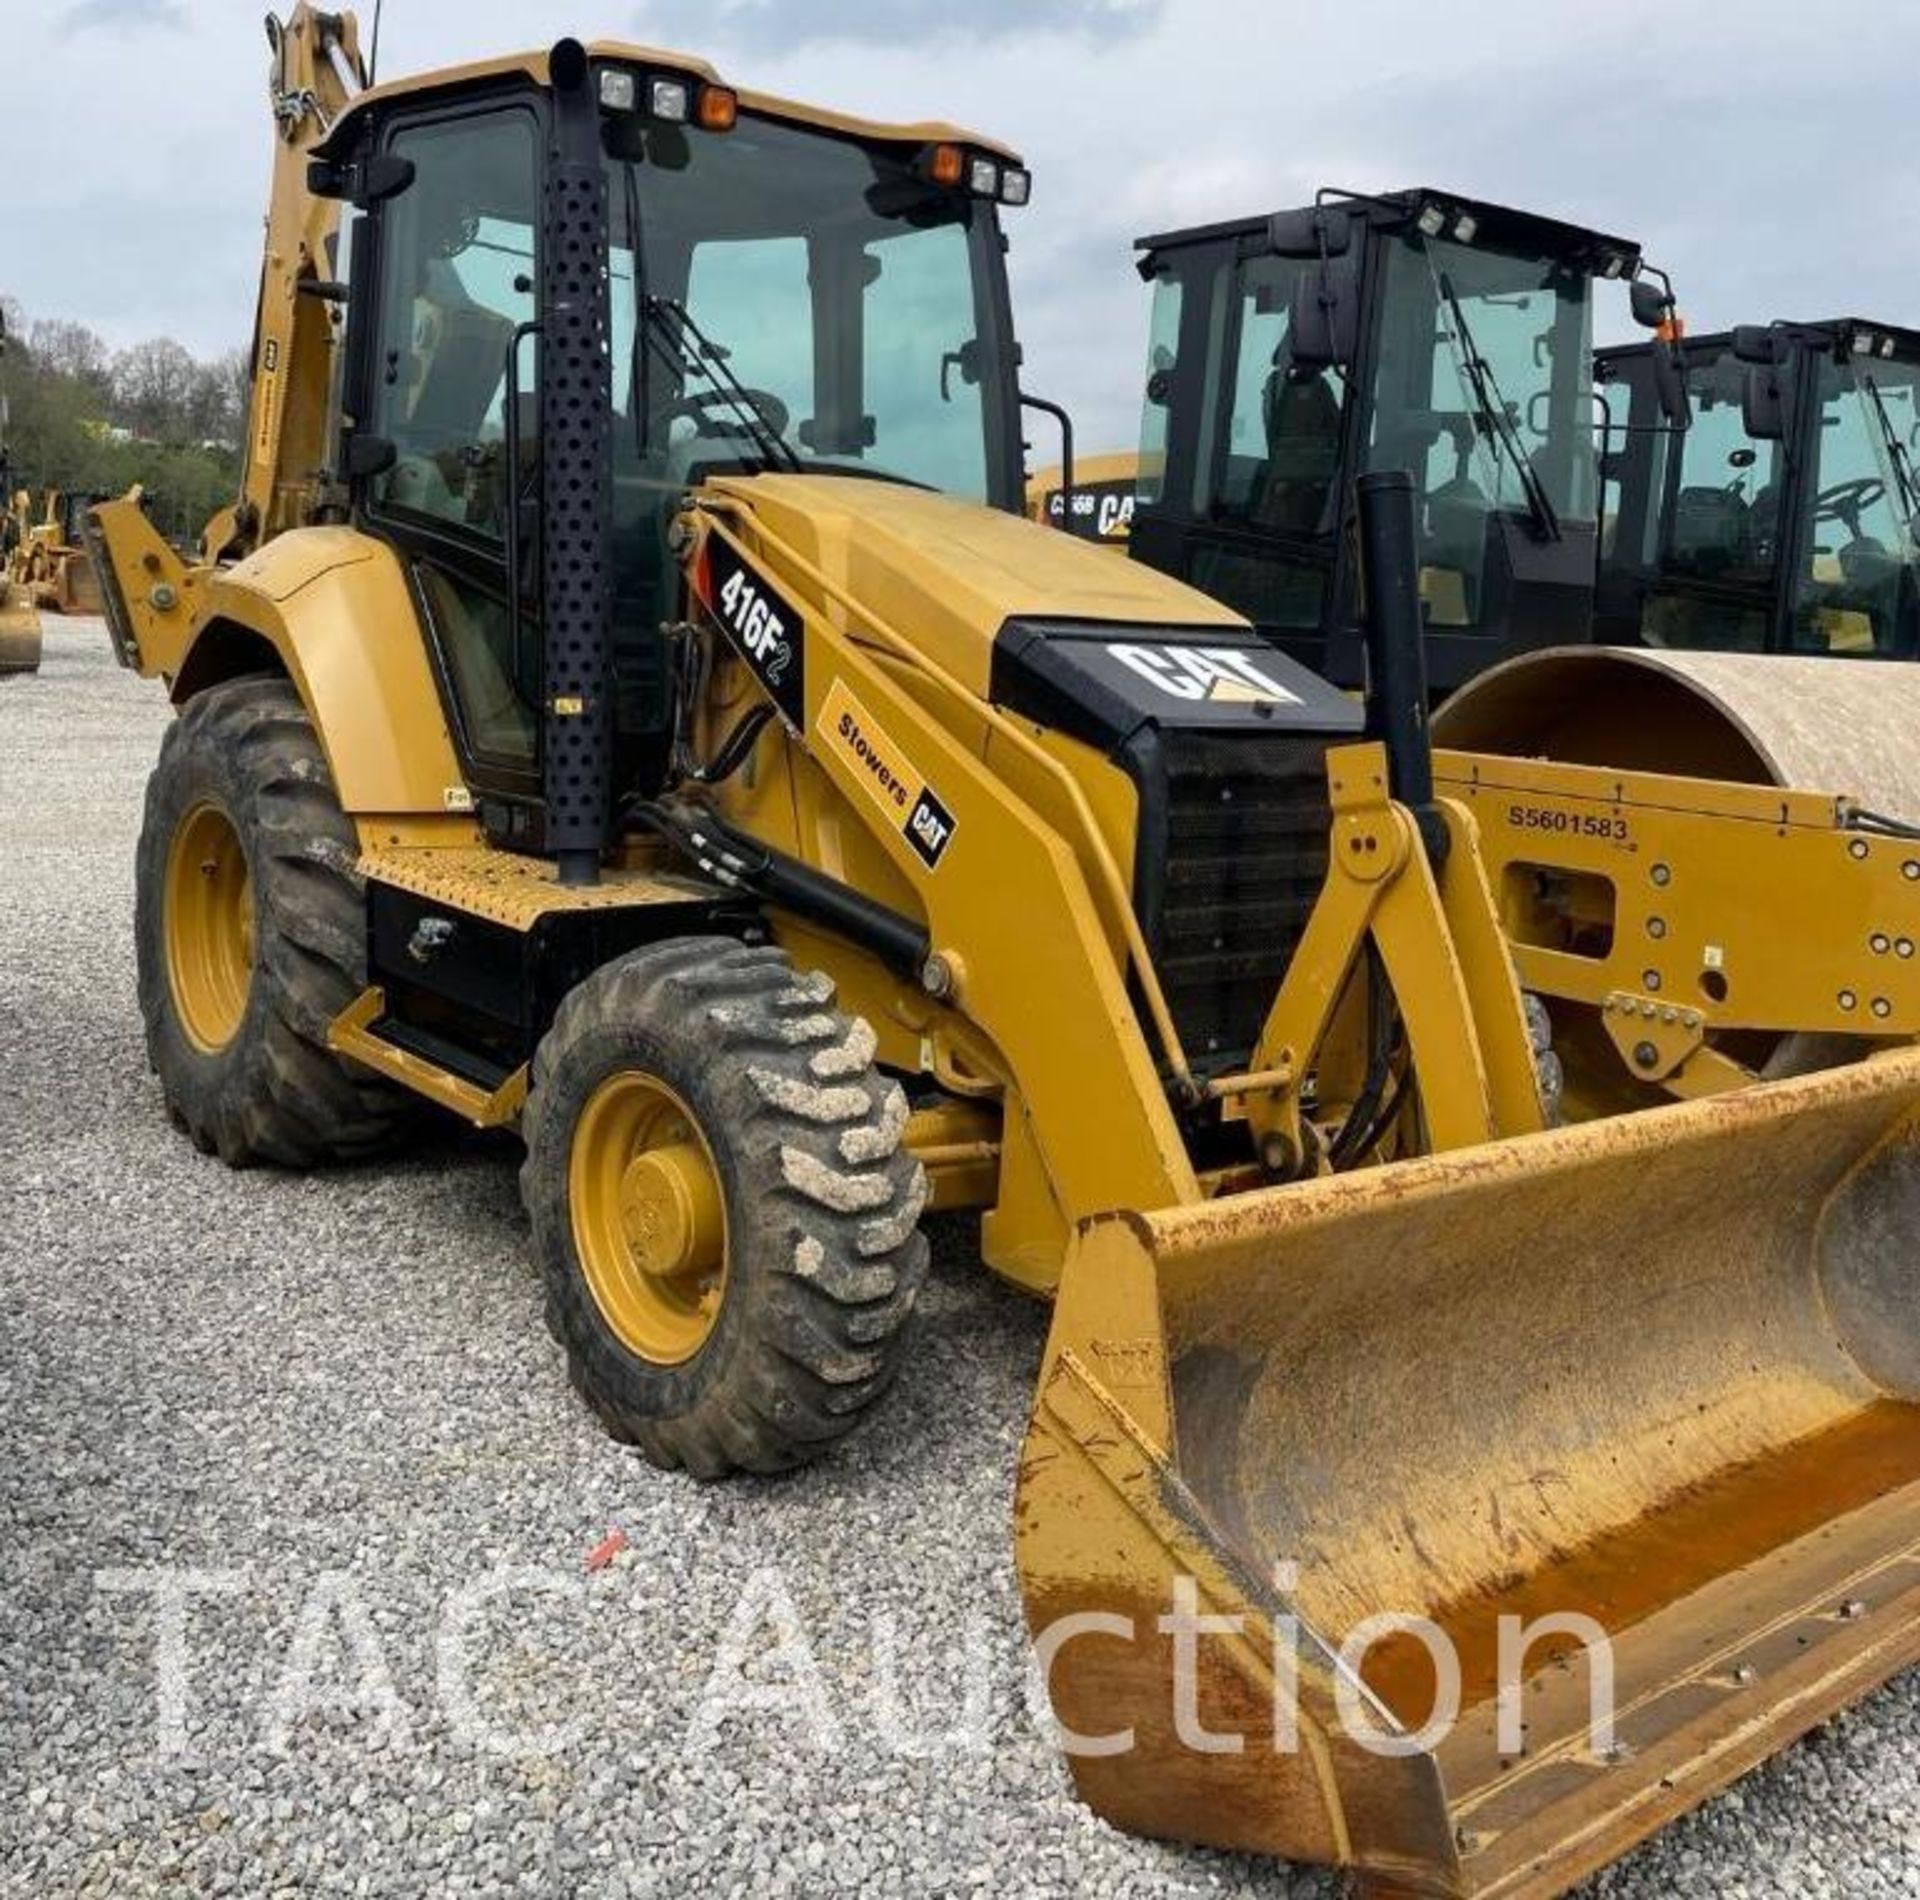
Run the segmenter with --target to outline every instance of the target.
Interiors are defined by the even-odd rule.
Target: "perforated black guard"
[[[611,392],[608,189],[599,154],[598,111],[585,85],[557,92],[542,232],[542,417],[545,680],[543,757],[548,849],[576,874],[602,854],[608,840],[610,783],[610,665]]]

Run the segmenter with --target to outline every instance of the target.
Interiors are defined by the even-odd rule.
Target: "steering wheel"
[[[716,389],[678,397],[666,407],[663,420],[666,426],[679,419],[693,420],[699,437],[718,440],[743,439],[749,432],[738,418],[736,401]],[[755,388],[745,388],[743,394],[775,434],[785,437],[790,421],[790,409],[776,394]]]
[[[1886,483],[1880,477],[1861,477],[1837,483],[1820,491],[1816,499],[1815,520],[1841,522],[1852,533],[1858,534],[1858,517],[1863,511],[1883,498],[1886,492]]]

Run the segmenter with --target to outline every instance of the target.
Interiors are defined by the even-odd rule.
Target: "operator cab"
[[[668,530],[687,490],[713,473],[799,472],[916,484],[1018,512],[1023,494],[1018,392],[999,205],[1025,203],[1029,177],[1012,155],[945,126],[876,127],[729,88],[701,63],[624,46],[594,46],[585,91],[597,130],[606,252],[611,376],[612,788],[615,805],[662,782],[670,738],[666,625],[683,610]],[[553,530],[555,456],[581,412],[580,395],[541,354],[555,349],[554,249],[579,239],[553,230],[561,95],[534,57],[366,95],[322,146],[314,188],[353,201],[341,457],[352,520],[400,554],[423,606],[452,734],[487,833],[503,844],[544,850],[544,560]]]
[[[1596,613],[1596,635],[1611,644],[1908,659],[1920,658],[1920,491],[1913,458],[1920,453],[1920,334],[1856,319],[1752,327],[1690,339],[1682,346],[1694,421],[1684,435],[1661,430],[1646,346],[1602,350],[1595,366],[1605,418],[1605,511]]]
[[[1598,472],[1592,425],[1592,294],[1594,279],[1634,280],[1643,266],[1633,243],[1506,208],[1418,189],[1373,198],[1326,194],[1311,208],[1142,240],[1140,271],[1155,286],[1133,554],[1242,612],[1287,653],[1344,687],[1363,683],[1362,607],[1352,485],[1363,472],[1402,468],[1416,482],[1430,684],[1442,693],[1514,649],[1583,641],[1589,633],[1598,512]]]

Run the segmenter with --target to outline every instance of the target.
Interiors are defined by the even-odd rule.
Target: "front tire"
[[[254,678],[221,684],[197,696],[168,730],[149,783],[136,867],[136,939],[139,993],[149,1055],[172,1114],[199,1146],[237,1167],[265,1161],[294,1168],[365,1155],[389,1143],[408,1103],[403,1092],[340,1058],[326,1045],[328,1027],[365,986],[365,921],[354,828],[340,806],[320,747],[297,691],[286,680]]]
[[[715,938],[674,940],[633,953],[598,971],[568,996],[536,1057],[522,1185],[547,1290],[548,1324],[566,1351],[573,1383],[614,1437],[637,1445],[654,1464],[704,1477],[785,1471],[825,1453],[879,1401],[896,1376],[928,1254],[917,1224],[927,1196],[923,1171],[901,1144],[908,1115],[903,1091],[874,1070],[872,1029],[833,1008],[833,986],[823,975],[797,972],[781,951]]]

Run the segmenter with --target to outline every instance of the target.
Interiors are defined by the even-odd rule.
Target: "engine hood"
[[[709,487],[750,507],[772,532],[798,549],[870,613],[912,639],[930,658],[983,698],[990,693],[996,640],[1011,622],[1064,623],[1241,636],[1251,632],[1247,622],[1201,593],[1096,545],[1019,517],[933,492],[873,480],[815,475],[717,477]]]

